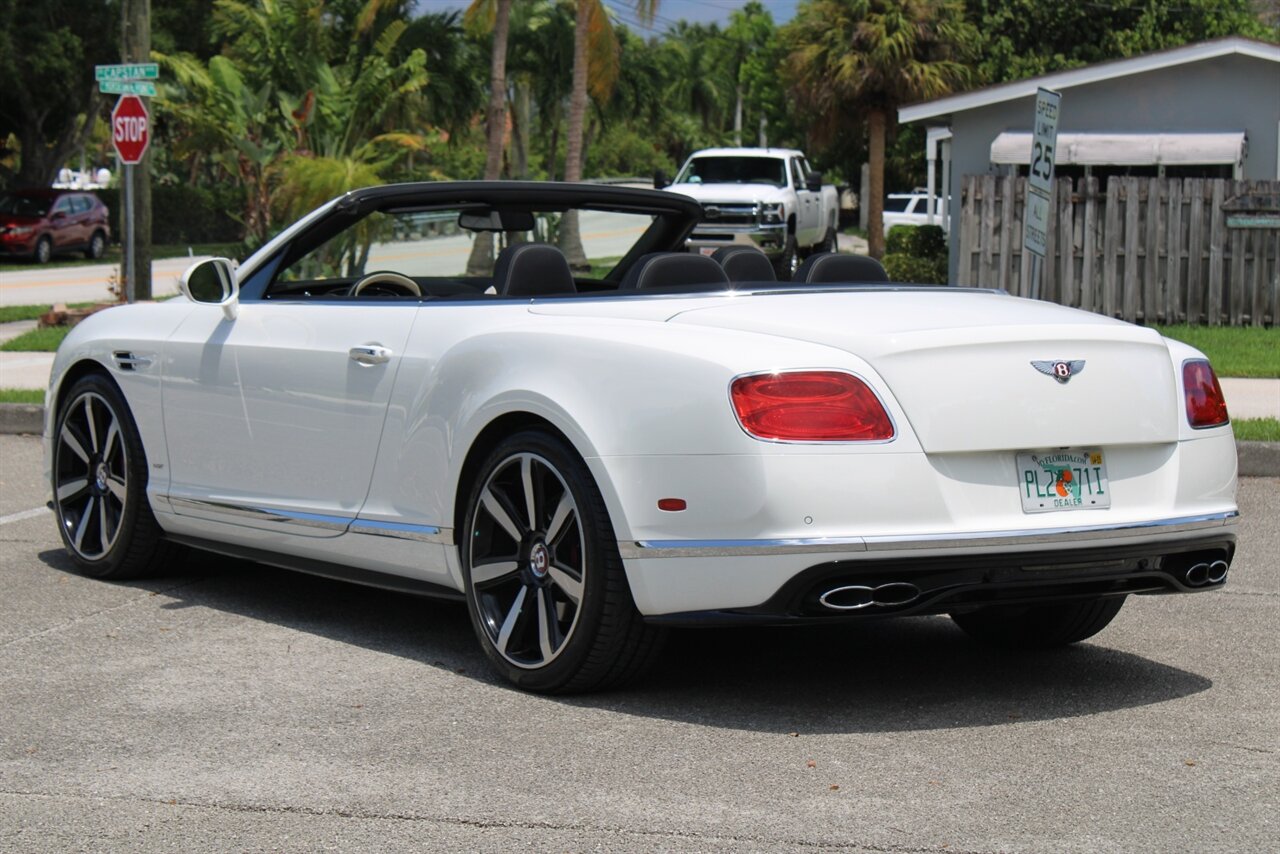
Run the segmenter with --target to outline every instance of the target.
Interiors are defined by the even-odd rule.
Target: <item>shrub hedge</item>
[[[235,243],[244,240],[243,225],[232,216],[232,212],[243,210],[244,196],[241,188],[231,187],[214,190],[188,185],[153,185],[152,190],[152,243],[157,244],[184,244]],[[123,237],[124,208],[119,188],[95,191],[110,210],[113,237],[118,241]]]
[[[948,276],[948,253],[945,234],[939,226],[921,226],[899,225],[891,229],[886,240],[886,252],[883,263],[891,280],[896,282],[926,284],[946,284]]]

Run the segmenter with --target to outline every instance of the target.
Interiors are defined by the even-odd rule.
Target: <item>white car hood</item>
[[[750,204],[758,202],[769,203],[778,203],[784,200],[785,193],[784,189],[764,184],[717,183],[701,184],[682,183],[668,187],[669,191],[683,194],[703,203],[713,202]]]

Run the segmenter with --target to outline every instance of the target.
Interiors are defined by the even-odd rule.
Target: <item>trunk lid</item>
[[[982,291],[943,288],[888,291],[850,291],[764,294],[681,311],[670,322],[754,331],[827,345],[861,356],[882,377],[928,453],[1163,443],[1177,441],[1179,404],[1173,367],[1162,338],[1154,331],[1064,307]],[[1056,362],[1079,363],[1065,384],[1051,374]]]

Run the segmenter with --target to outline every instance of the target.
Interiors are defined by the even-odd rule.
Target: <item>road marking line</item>
[[[0,516],[0,525],[32,518],[51,512],[47,507],[38,507],[4,516]]]

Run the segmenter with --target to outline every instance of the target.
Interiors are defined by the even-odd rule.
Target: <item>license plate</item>
[[[717,248],[713,246],[705,246],[699,248],[699,253],[705,256],[713,255]]]
[[[1110,507],[1110,494],[1103,452],[1095,449],[1066,449],[1061,450],[1016,454],[1016,465],[1023,512],[1031,513],[1065,510],[1104,509]]]

